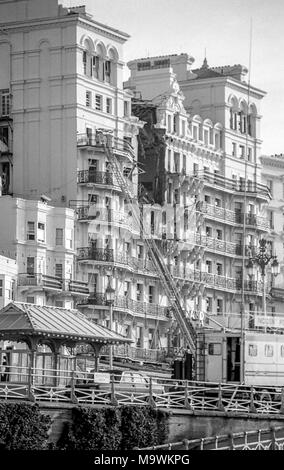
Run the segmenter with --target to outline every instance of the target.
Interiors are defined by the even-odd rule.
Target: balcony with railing
[[[114,301],[114,310],[126,310],[130,312],[134,315],[143,316],[147,315],[168,321],[167,311],[168,313],[168,307],[164,307],[154,303],[145,302],[131,299],[127,296],[120,296],[116,295]],[[105,293],[94,293],[80,303],[81,306],[84,305],[104,307],[108,307],[107,297]]]
[[[32,274],[22,273],[18,275],[18,286],[23,290],[28,290],[31,288],[40,288],[45,290],[58,291],[68,291],[73,294],[84,295],[89,295],[88,283],[76,280],[64,279],[39,273]]]
[[[113,174],[114,173],[108,172],[99,171],[87,170],[79,170],[77,174],[77,180],[78,184],[87,184],[85,183],[92,184],[97,184],[111,186],[118,186],[118,184]]]
[[[86,205],[79,206],[75,209],[79,220],[84,222],[97,220],[99,222],[105,222],[109,224],[115,224],[128,229],[131,230],[139,231],[139,227],[137,228],[131,215],[129,212],[121,211],[100,207],[95,205],[90,205],[88,204]]]
[[[245,193],[249,196],[253,196],[261,199],[270,200],[272,199],[271,192],[268,186],[262,184],[247,180],[248,181],[237,181],[234,179],[227,178],[222,175],[214,174],[206,171],[201,174],[198,174],[198,178],[204,179],[204,186],[211,186],[227,192],[228,191],[235,193],[238,195],[244,195]]]
[[[124,265],[128,269],[149,275],[157,276],[157,272],[153,263],[150,259],[146,258],[137,258],[130,255],[126,253],[116,253],[113,249],[89,247],[78,248],[77,253],[77,257],[78,261],[87,261],[92,260],[103,263],[111,263],[120,265]]]
[[[26,273],[20,273],[18,276],[18,287],[24,288],[37,287],[54,290],[63,290],[63,279],[56,277],[46,275],[39,273],[30,274]]]
[[[246,225],[266,231],[270,231],[270,223],[268,219],[264,217],[249,213],[245,214],[240,212],[236,212],[222,207],[216,206],[204,202],[197,205],[197,212],[201,212],[206,217],[212,218],[227,224],[236,224],[240,225],[246,223]]]
[[[103,129],[101,132],[97,132],[93,135],[89,135],[85,133],[77,135],[77,147],[90,147],[95,148],[99,150],[104,150],[104,146],[107,145],[112,151],[114,153],[120,156],[128,158],[132,161],[135,157],[135,153],[134,149],[130,143],[126,140],[116,137],[109,133],[104,134]]]
[[[72,293],[76,294],[89,295],[89,292],[88,283],[80,281],[73,280],[69,280],[68,283],[68,290]]]
[[[232,242],[227,241],[214,238],[204,235],[200,234],[196,234],[195,239],[195,243],[198,245],[204,246],[207,250],[220,252],[225,254],[235,255],[237,252],[237,244]]]

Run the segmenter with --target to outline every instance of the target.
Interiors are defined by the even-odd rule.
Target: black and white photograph
[[[60,459],[92,469],[97,465],[121,468],[154,465],[190,465],[211,458],[210,450],[223,450],[224,463],[230,450],[284,450],[284,2],[277,0],[103,0],[76,0],[0,0],[0,457],[19,458],[19,463]]]

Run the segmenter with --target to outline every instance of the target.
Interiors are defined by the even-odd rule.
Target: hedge
[[[0,402],[0,445],[2,450],[42,450],[48,448],[47,440],[48,438],[48,432],[51,422],[51,418],[40,413],[38,405],[26,403],[12,403]]]
[[[103,408],[99,409],[82,407],[72,409],[72,424],[66,423],[63,433],[57,444],[57,449],[64,450],[130,450],[136,447],[141,447],[161,444],[166,441],[168,434],[168,414],[163,411],[154,409],[149,406],[125,406],[114,408]]]

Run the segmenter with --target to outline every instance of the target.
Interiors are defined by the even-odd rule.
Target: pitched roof
[[[57,338],[67,338],[71,340],[84,340],[101,343],[120,343],[131,342],[131,340],[89,320],[86,316],[76,309],[68,309],[50,306],[43,306],[19,302],[11,302],[0,311],[0,337],[9,333],[17,333],[17,332]]]

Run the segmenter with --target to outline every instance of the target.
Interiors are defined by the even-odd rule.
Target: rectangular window
[[[72,249],[73,245],[73,230],[71,229],[66,229],[66,248],[68,249]]]
[[[137,255],[138,259],[142,259],[143,257],[143,246],[141,245],[137,245]]]
[[[193,172],[194,176],[198,176],[199,169],[199,165],[196,163],[194,163],[193,166]]]
[[[179,173],[180,171],[180,154],[176,152],[174,152],[174,171],[175,173]]]
[[[112,112],[112,99],[110,98],[106,98],[106,113],[111,114]]]
[[[215,199],[215,206],[217,207],[221,207],[222,203],[222,201],[220,199],[216,198]]]
[[[236,150],[236,144],[234,141],[232,144],[232,156],[236,157],[237,156],[236,153],[237,153]]]
[[[83,71],[86,76],[87,70],[87,52],[85,51],[83,51],[83,58],[82,56],[83,62]]]
[[[172,167],[171,162],[171,158],[172,152],[171,154],[171,149],[168,149],[168,171],[171,172],[171,165]]]
[[[27,274],[34,275],[35,273],[35,258],[33,257],[27,257]]]
[[[93,77],[98,78],[99,61],[99,58],[97,56],[93,56],[92,59],[92,73]]]
[[[222,314],[223,312],[223,299],[217,299],[217,314]]]
[[[98,201],[98,196],[94,194],[88,194],[88,203],[92,204],[96,204]]]
[[[55,245],[58,246],[63,246],[63,229],[61,228],[56,228],[56,236]]]
[[[248,347],[248,352],[249,356],[254,357],[258,356],[257,355],[257,345],[253,344],[249,344]]]
[[[129,103],[128,101],[124,101],[124,117],[128,117],[129,115]]]
[[[63,275],[63,266],[60,262],[60,264],[56,264],[55,267],[55,276],[61,279],[62,279]]]
[[[248,149],[248,153],[247,158],[249,162],[252,162],[252,148],[249,147]]]
[[[222,351],[221,343],[209,343],[208,346],[208,354],[211,355],[221,355]]]
[[[181,123],[182,132],[182,136],[185,136],[185,122],[183,119]]]
[[[208,313],[212,313],[212,297],[207,297],[206,300],[206,312]]]
[[[87,89],[86,94],[86,107],[91,107],[92,101],[92,95],[91,91],[88,91]]]
[[[149,298],[149,303],[153,303],[154,299],[154,286],[149,286],[149,293],[148,300]]]
[[[92,293],[96,293],[97,291],[97,286],[98,274],[96,273],[88,273],[88,283],[90,286],[90,292]]]
[[[223,265],[220,263],[216,263],[216,269],[217,275],[223,275]]]
[[[208,226],[206,226],[206,236],[208,237],[212,237],[212,227]]]
[[[269,222],[271,230],[272,229],[274,229],[274,215],[273,211],[269,211],[268,213],[269,217]]]
[[[63,301],[59,300],[56,300],[55,302],[55,306],[60,308],[64,307]]]
[[[38,224],[38,232],[37,237],[38,241],[43,242],[45,242],[45,224],[40,222]]]
[[[206,267],[207,273],[212,273],[212,261],[210,260],[206,260]]]
[[[102,111],[102,95],[96,94],[95,97],[95,109],[101,111]]]
[[[142,301],[142,288],[143,288],[142,284],[138,284],[137,282],[137,286],[136,299],[138,301]]]
[[[186,155],[183,155],[183,162],[182,166],[183,164],[182,170],[185,175],[186,173]]]
[[[28,221],[27,224],[27,240],[35,240],[35,223],[30,221]]]
[[[172,116],[170,115],[168,115],[167,124],[167,131],[170,133],[172,130]]]
[[[9,116],[10,112],[10,95],[9,90],[2,90],[1,97],[1,113],[2,117],[7,116]]]
[[[1,126],[0,129],[0,141],[1,139],[3,143],[8,146],[9,142],[9,130],[7,126]]]
[[[26,302],[32,304],[36,303],[35,302],[35,298],[32,296],[27,296],[27,298]]]
[[[217,235],[217,239],[220,240],[224,239],[223,238],[223,233],[221,229],[217,229],[216,231]]]
[[[244,159],[245,155],[245,147],[244,145],[240,145],[239,148],[239,157],[242,159]]]
[[[273,347],[274,346],[267,344],[265,346],[265,356],[268,357],[273,357]]]
[[[3,280],[0,280],[0,297],[3,297]]]

